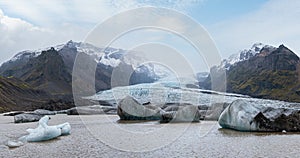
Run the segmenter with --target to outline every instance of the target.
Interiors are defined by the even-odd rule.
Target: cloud
[[[225,56],[235,53],[239,50],[245,48],[249,48],[252,44],[256,42],[260,42],[277,46],[281,44],[285,44],[296,53],[300,54],[300,28],[300,24],[299,20],[300,14],[300,1],[296,1],[288,2],[281,0],[273,0],[267,2],[260,8],[252,12],[245,15],[242,15],[236,18],[222,21],[223,22],[218,23],[211,28],[208,29],[211,33],[222,53]]]
[[[14,0],[10,1],[0,1],[0,6],[3,6],[3,10],[0,9],[0,16],[1,20],[0,27],[0,43],[2,47],[0,49],[1,53],[0,64],[18,52],[27,49],[35,49],[63,43],[71,39],[78,41],[82,41],[89,31],[97,24],[120,12],[131,9],[143,6],[150,6],[165,7],[182,11],[186,11],[188,7],[196,3],[200,3],[204,0],[189,0],[159,1],[137,0],[95,0],[91,1],[73,0],[66,1],[56,0],[47,1],[29,0],[25,1],[21,0]]]
[[[204,0],[184,0],[162,1],[136,0],[95,0],[91,1],[73,0],[64,1],[58,0],[45,1],[31,0],[24,1],[22,0],[14,0],[10,1],[0,1],[0,5],[4,6],[15,15],[32,23],[41,26],[45,26],[47,27],[56,25],[58,23],[62,23],[66,22],[76,24],[74,25],[91,24],[95,24],[115,14],[123,11],[140,7],[145,6],[149,6],[164,7],[178,10],[179,11],[187,11],[188,7],[194,4],[200,3]]]
[[[66,24],[60,25],[60,30],[54,29],[50,29],[37,26],[18,18],[12,18],[5,15],[0,8],[0,31],[1,37],[0,35],[1,54],[0,63],[1,63],[10,58],[19,51],[44,47],[47,47],[51,45],[56,45],[56,44],[65,42],[70,39],[74,39],[78,40],[83,38],[85,34],[85,31],[73,26]]]

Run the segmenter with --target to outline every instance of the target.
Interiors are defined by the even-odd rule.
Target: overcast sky
[[[176,0],[172,1],[126,0],[95,0],[91,1],[71,0],[50,0],[46,1],[34,0],[0,0],[0,63],[4,62],[20,51],[43,48],[67,42],[68,40],[83,41],[88,33],[98,24],[116,14],[125,10],[146,6],[163,7],[173,9],[188,15],[202,25],[209,33],[216,44],[223,59],[243,49],[250,48],[253,43],[260,42],[276,46],[283,44],[287,46],[292,50],[299,55],[300,51],[300,1],[294,0],[230,0]],[[126,41],[130,38],[136,37],[136,41],[140,39],[133,34],[127,37],[123,42],[117,42],[114,46],[128,49]],[[170,38],[170,35],[164,34],[159,34],[157,40],[161,42]],[[181,50],[191,54],[187,48]],[[151,34],[152,41],[155,33]],[[183,43],[180,47],[186,47]],[[144,38],[149,37],[144,34]],[[176,45],[180,45],[177,40]]]

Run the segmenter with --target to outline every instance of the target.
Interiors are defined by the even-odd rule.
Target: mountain
[[[10,60],[4,63],[0,68],[0,76],[9,77],[13,76],[31,85],[36,89],[43,90],[55,95],[68,95],[72,94],[72,76],[73,66],[77,55],[80,53],[86,58],[86,62],[97,64],[95,75],[95,87],[96,91],[111,89],[111,76],[114,68],[121,65],[124,67],[124,72],[133,72],[129,84],[135,84],[149,82],[153,82],[159,78],[159,76],[155,74],[155,69],[153,65],[150,64],[137,67],[134,63],[141,59],[133,57],[129,59],[122,57],[128,52],[124,50],[112,48],[99,48],[87,43],[69,41],[65,44],[57,45],[58,46],[32,51],[24,51],[17,54]]]
[[[260,52],[263,48],[268,49],[275,49],[275,47],[267,45],[265,45],[261,43],[254,43],[250,49],[246,49],[242,50],[237,53],[232,55],[227,59],[222,60],[220,64],[220,65],[215,66],[211,67],[210,72],[207,78],[206,79],[202,79],[202,81],[199,80],[199,87],[205,89],[213,89],[213,90],[225,92],[226,90],[226,73],[231,67],[236,65],[237,63],[248,60],[253,57]]]
[[[268,45],[267,45],[260,43],[254,43],[250,49],[246,49],[242,50],[238,53],[231,55],[228,59],[224,59],[218,67],[219,68],[223,68],[227,70],[229,70],[231,66],[235,65],[236,63],[241,62],[247,60],[248,60],[253,57],[257,54],[264,48],[264,49],[268,49],[272,50],[276,49],[275,47]]]
[[[71,75],[68,70],[62,58],[57,51],[53,48],[46,51],[42,51],[38,56],[28,59],[19,59],[22,61],[27,60],[27,62],[21,62],[18,66],[18,60],[14,60],[11,66],[6,63],[3,65],[8,68],[3,68],[1,75],[7,77],[12,76],[21,80],[29,84],[37,89],[44,90],[53,94],[66,93],[71,92]]]
[[[11,111],[30,111],[41,108],[43,109],[52,110],[61,110],[70,108],[75,106],[74,105],[72,99],[70,96],[58,96],[52,95],[42,90],[39,90],[32,88],[32,86],[25,82],[13,77],[6,78],[4,77],[0,77],[0,113]]]
[[[245,53],[251,55],[245,60],[239,61],[226,67],[222,67],[222,64],[218,66],[212,67],[210,71],[210,75],[205,81],[202,86],[209,89],[212,85],[211,78],[212,75],[218,76],[222,76],[221,72],[226,73],[226,91],[236,93],[248,95],[254,97],[281,100],[295,102],[300,102],[300,91],[299,68],[299,57],[293,52],[282,44],[277,48],[269,46],[258,47],[256,53],[250,50],[251,53]],[[218,84],[222,85],[221,82],[225,83],[223,79]]]
[[[209,72],[200,72],[196,74],[196,79],[200,82],[206,81],[204,80],[209,76]]]

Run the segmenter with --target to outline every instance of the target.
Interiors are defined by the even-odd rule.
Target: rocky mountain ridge
[[[225,90],[221,88],[216,90],[222,90],[227,92],[236,93],[247,95],[254,97],[270,99],[274,99],[293,102],[300,102],[300,94],[299,65],[300,61],[298,56],[284,45],[281,45],[277,48],[270,46],[265,46],[260,48],[259,52],[245,60],[240,61],[233,64],[227,67],[222,63],[218,66],[211,67],[210,74],[206,80],[200,84],[201,87],[207,89],[211,89],[212,83],[211,79],[213,75],[215,78],[226,76],[226,79],[219,80],[215,81],[214,85],[219,85],[226,84]]]

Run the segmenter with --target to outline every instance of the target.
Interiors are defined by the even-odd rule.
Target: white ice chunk
[[[18,147],[23,145],[27,142],[37,142],[44,141],[56,138],[62,135],[66,135],[70,134],[71,130],[71,127],[69,123],[68,122],[54,126],[48,126],[48,122],[50,118],[49,116],[43,116],[39,121],[38,127],[34,129],[32,129],[30,128],[26,130],[29,134],[21,137],[16,140],[9,140],[6,145],[11,148],[13,148]]]
[[[264,107],[265,106],[261,106],[242,100],[236,100],[227,107],[222,113],[219,118],[219,123],[221,127],[226,128],[235,129],[241,131],[255,131],[258,129],[258,125],[254,122],[253,123],[253,119]]]

